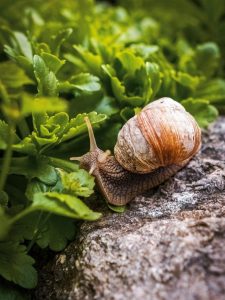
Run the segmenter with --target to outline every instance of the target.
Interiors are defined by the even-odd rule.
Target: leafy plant
[[[84,154],[88,149],[87,129],[83,117],[88,116],[95,129],[98,142],[103,149],[113,148],[119,130],[125,121],[140,111],[143,106],[157,98],[165,96],[171,97],[182,103],[189,112],[194,115],[200,126],[205,127],[217,117],[219,111],[225,111],[225,89],[223,57],[224,49],[224,0],[213,1],[203,0],[194,1],[188,0],[158,1],[125,1],[118,1],[123,7],[112,7],[106,4],[96,4],[92,0],[64,1],[55,0],[49,1],[11,1],[1,0],[0,5],[1,13],[0,22],[0,168],[0,298],[8,299],[25,299],[25,294],[13,284],[28,289],[34,288],[37,282],[37,273],[34,267],[33,246],[59,251],[65,247],[68,241],[73,239],[77,224],[76,220],[94,221],[102,215],[87,206],[86,199],[93,194],[94,184],[93,177],[68,160],[70,156]],[[120,208],[108,205],[114,212],[123,212],[125,207]],[[10,286],[14,287],[14,294]]]

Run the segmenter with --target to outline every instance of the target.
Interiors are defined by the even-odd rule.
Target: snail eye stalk
[[[90,143],[90,152],[94,151],[98,148],[96,142],[92,126],[90,121],[88,117],[85,117],[84,119],[86,123],[88,130],[89,137]]]
[[[90,152],[93,152],[97,150],[95,149],[98,149],[95,138],[92,126],[90,121],[88,117],[85,117],[84,120],[88,129],[89,138],[90,142]],[[81,162],[82,158],[82,156],[78,156],[80,157],[71,157],[70,160],[78,161]]]
[[[82,157],[82,156],[78,157],[71,157],[70,160],[79,161],[81,161]]]

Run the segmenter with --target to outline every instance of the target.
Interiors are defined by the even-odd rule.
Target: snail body
[[[162,98],[149,104],[137,115],[128,120],[119,132],[117,142],[114,149],[115,156],[110,155],[109,151],[104,152],[97,147],[92,128],[89,119],[85,120],[88,127],[90,142],[90,151],[79,158],[70,158],[80,161],[80,166],[95,176],[98,187],[109,203],[116,205],[124,205],[129,202],[138,195],[160,184],[172,176],[179,170],[186,165],[191,158],[197,153],[201,145],[201,131],[193,117],[186,111],[182,105],[169,98]]]

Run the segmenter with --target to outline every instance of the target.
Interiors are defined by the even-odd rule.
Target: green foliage
[[[113,62],[113,67],[108,65],[103,65],[102,67],[105,73],[110,79],[111,87],[113,95],[117,100],[121,106],[128,105],[136,107],[139,106],[143,106],[151,100],[157,92],[160,86],[160,77],[158,65],[153,63],[147,62],[145,63],[143,59],[139,56],[135,56],[131,51],[126,50],[118,54]]]
[[[9,242],[0,242],[0,258],[1,256],[0,265],[0,274],[6,279],[20,285],[21,286],[27,288],[32,288],[36,286],[37,280],[37,274],[35,270],[32,265],[34,264],[34,259],[27,255],[26,251],[26,247],[21,245],[17,242],[13,242],[7,241]]]
[[[85,199],[92,195],[94,187],[94,179],[74,163],[69,162],[69,157],[84,154],[88,149],[87,129],[83,117],[88,116],[94,128],[99,147],[112,150],[119,130],[128,119],[140,111],[143,106],[155,99],[166,96],[181,102],[196,119],[200,126],[207,127],[217,116],[219,111],[225,111],[225,82],[224,78],[225,28],[224,16],[225,10],[225,0],[170,0],[117,1],[124,7],[114,7],[104,4],[95,4],[93,0],[11,1],[1,0],[0,6],[0,187],[0,299],[26,299],[22,291],[10,288],[16,284],[24,288],[33,288],[37,281],[37,277],[32,256],[32,247],[48,248],[54,251],[61,251],[75,235],[77,225],[76,220],[85,220],[94,221],[102,215],[86,206]],[[125,208],[108,205],[110,209],[116,212],[123,212]]]
[[[186,109],[188,111],[193,115],[201,127],[206,127],[218,116],[218,112],[215,108],[214,106],[210,105],[208,100],[200,99],[186,99],[188,100],[184,100],[181,102],[182,104]]]
[[[14,288],[12,288],[12,286],[6,284],[5,280],[4,282],[1,282],[0,287],[0,294],[2,299],[7,300],[28,300],[31,298],[20,290],[22,289]]]
[[[112,205],[108,203],[108,207],[113,211],[118,213],[122,213],[126,210],[126,206],[118,206]]]
[[[20,88],[20,87],[24,85],[33,84],[33,81],[26,75],[24,71],[11,61],[6,61],[1,63],[0,64],[0,81],[6,86],[10,89]]]
[[[41,95],[52,96],[57,96],[58,94],[58,82],[56,77],[53,71],[50,70],[50,69],[45,62],[40,56],[36,55],[34,55],[33,62],[34,73],[37,81],[38,83],[38,88],[37,86],[38,91],[38,95],[43,96]]]
[[[48,247],[53,250],[56,251],[60,251],[64,249],[67,244],[68,240],[72,240],[74,238],[75,230],[73,222],[71,219],[60,216],[53,215],[49,217],[49,218],[42,230],[39,234],[39,236],[37,240],[37,244],[42,248],[44,248]]]

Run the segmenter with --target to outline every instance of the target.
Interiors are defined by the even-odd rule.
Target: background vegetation
[[[152,100],[165,96],[171,97],[183,104],[189,112],[193,114],[201,126],[205,127],[225,110],[224,52],[225,46],[225,0],[219,0],[161,0],[117,1],[116,7],[105,3],[97,4],[90,0],[45,1],[11,0],[1,0],[0,7],[0,170],[0,299],[25,299],[24,288],[31,289],[37,285],[37,274],[32,256],[33,246],[58,251],[63,249],[69,240],[73,239],[77,224],[74,220],[96,220],[102,214],[92,211],[85,203],[85,199],[93,193],[94,181],[92,177],[73,163],[69,162],[69,157],[84,154],[88,149],[87,131],[83,118],[88,115],[95,129],[97,141],[100,147],[113,149],[118,132],[124,122]]]

